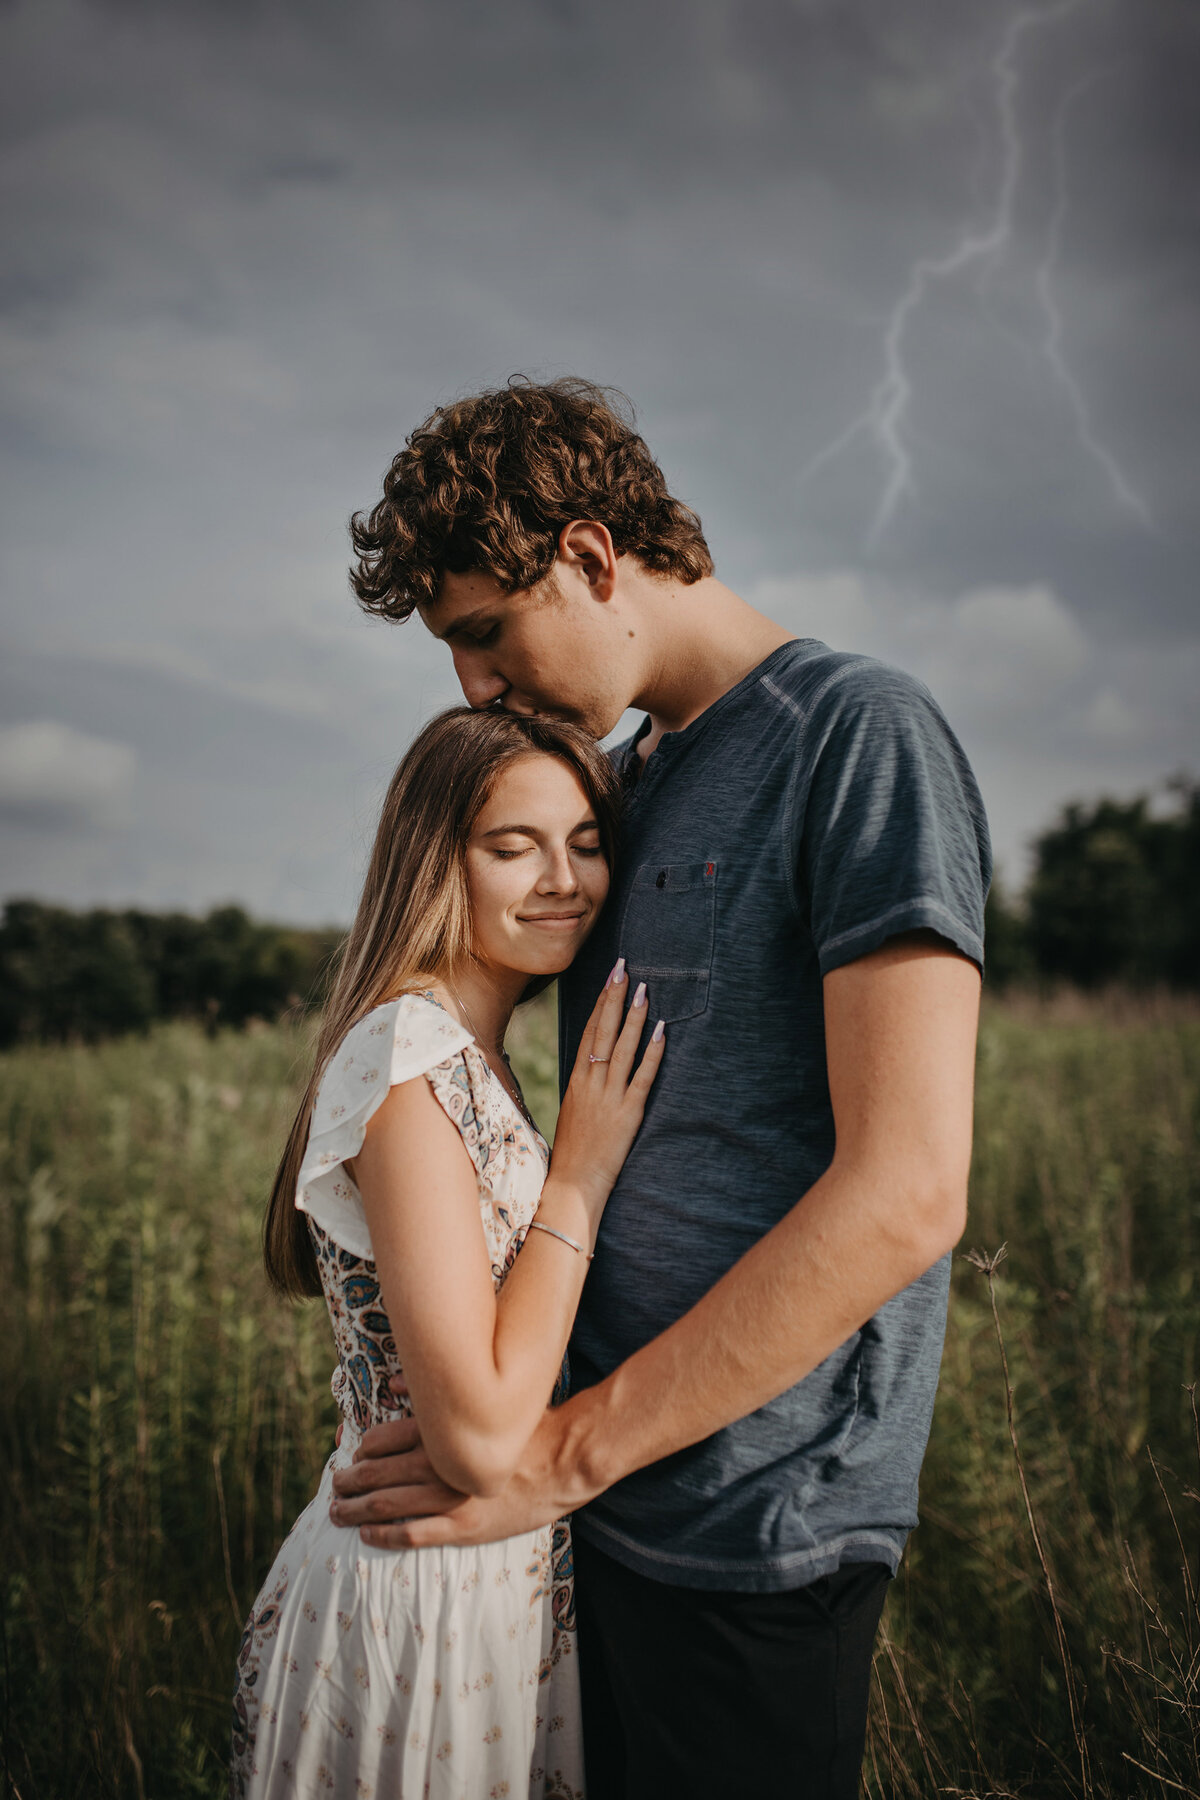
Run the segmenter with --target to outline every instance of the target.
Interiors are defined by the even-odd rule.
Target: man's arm
[[[335,1518],[350,1525],[405,1518],[404,1524],[373,1524],[368,1541],[391,1546],[487,1540],[531,1528],[583,1504],[632,1471],[707,1437],[793,1386],[956,1243],[963,1230],[971,1139],[974,1050],[981,980],[975,966],[933,933],[904,936],[829,974],[824,983],[827,1064],[837,1144],[831,1166],[777,1226],[747,1252],[694,1307],[600,1382],[544,1416],[510,1486],[493,1499],[464,1499],[437,1484],[421,1454],[369,1456],[336,1478]],[[405,1427],[376,1427],[381,1450],[407,1444]]]

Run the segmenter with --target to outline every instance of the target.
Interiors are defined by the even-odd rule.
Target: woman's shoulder
[[[371,1255],[370,1239],[359,1196],[342,1166],[362,1149],[366,1127],[392,1086],[442,1068],[472,1041],[471,1034],[427,994],[402,994],[370,1010],[347,1031],[326,1063],[314,1104],[305,1153],[297,1180],[296,1204],[311,1215],[343,1247],[359,1255]]]
[[[402,993],[376,1006],[349,1029],[328,1061],[328,1074],[369,1088],[378,1084],[390,1086],[426,1073],[473,1041],[471,1033],[426,991]]]

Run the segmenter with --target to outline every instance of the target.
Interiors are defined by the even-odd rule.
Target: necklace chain
[[[512,1083],[512,1087],[495,1071],[497,1077],[524,1117],[532,1126],[533,1120],[524,1100],[520,1085],[503,1044],[494,1047],[493,1052],[502,1059]],[[463,1015],[464,1021],[480,1045],[486,1059],[487,1047],[457,989],[447,980],[446,984]]]
[[[462,1013],[467,1026],[486,1051],[487,1047],[464,1002],[455,987],[447,979],[447,985]],[[507,1062],[507,1056],[502,1045],[494,1046],[494,1053],[500,1055]]]

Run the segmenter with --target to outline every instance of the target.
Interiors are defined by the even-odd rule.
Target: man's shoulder
[[[778,660],[759,680],[763,692],[804,726],[819,718],[830,718],[848,711],[937,707],[931,692],[917,677],[895,665],[861,653],[834,649],[815,639],[797,639],[792,655]]]

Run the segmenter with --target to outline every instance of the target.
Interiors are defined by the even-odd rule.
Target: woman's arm
[[[527,1530],[585,1503],[618,1479],[713,1433],[801,1380],[883,1304],[951,1249],[963,1229],[971,1135],[972,1085],[980,984],[975,966],[932,934],[914,932],[826,976],[824,987],[828,1071],[837,1135],[834,1162],[803,1198],[683,1316],[598,1383],[544,1417],[504,1496],[469,1501],[430,1482],[422,1449],[410,1424],[386,1424],[369,1434],[354,1466],[335,1475],[336,1522],[364,1526],[367,1542],[392,1548],[485,1541]]]
[[[549,1401],[588,1268],[585,1256],[543,1231],[531,1231],[499,1294],[495,1292],[481,1220],[475,1169],[456,1129],[423,1077],[394,1086],[367,1126],[363,1147],[354,1160],[384,1300],[429,1460],[441,1479],[462,1492],[487,1496],[504,1487]],[[537,1219],[592,1249],[604,1204],[635,1134],[662,1050],[662,1039],[653,1040],[632,1080],[629,1072],[646,1013],[633,1006],[622,1029],[623,981],[602,993],[585,1036],[560,1117],[553,1166],[543,1189]],[[586,1059],[592,1049],[609,1060],[594,1065]]]

